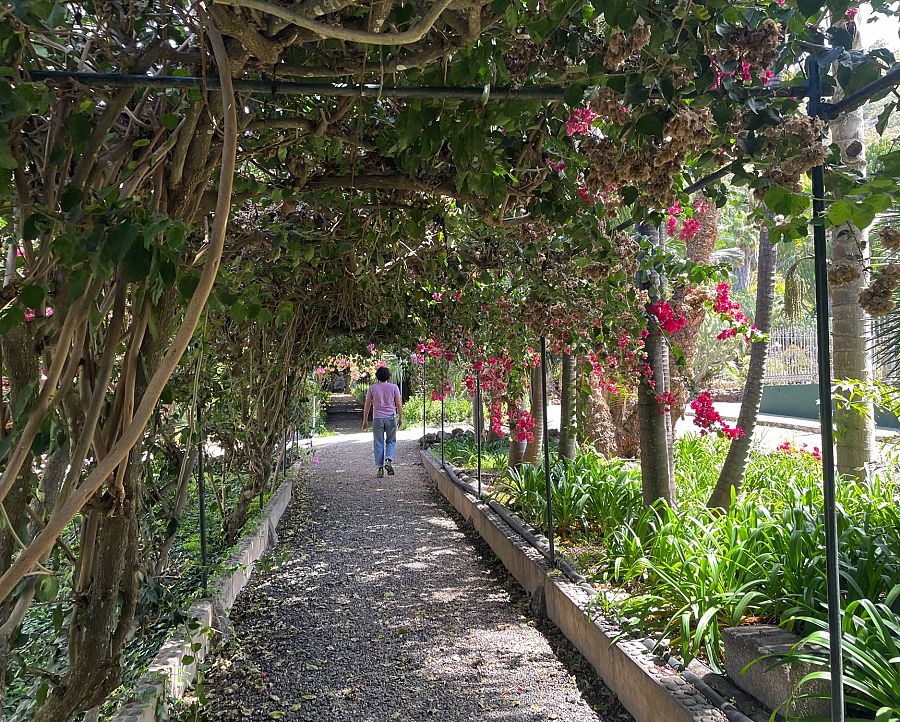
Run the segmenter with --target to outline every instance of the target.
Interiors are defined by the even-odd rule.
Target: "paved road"
[[[208,681],[209,706],[204,717],[211,720],[406,721],[601,722],[632,720],[580,656],[555,631],[528,617],[524,597],[477,539],[467,536],[432,486],[418,460],[415,438],[420,429],[402,431],[397,457],[397,476],[375,479],[369,434],[357,433],[361,417],[346,399],[337,399],[340,413],[332,415],[331,426],[347,433],[318,440],[315,463],[280,526],[281,542],[273,558],[282,565],[254,576],[233,610],[234,635],[219,657]]]

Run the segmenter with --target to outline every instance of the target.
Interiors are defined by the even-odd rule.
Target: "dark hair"
[[[379,367],[376,371],[375,375],[378,380],[382,382],[386,382],[390,379],[391,375],[390,370],[386,367]]]

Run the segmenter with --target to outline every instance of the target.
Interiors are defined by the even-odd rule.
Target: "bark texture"
[[[575,455],[576,441],[575,416],[576,386],[575,359],[569,354],[563,354],[562,360],[561,383],[561,409],[559,454],[562,459],[573,460]]]
[[[735,497],[739,493],[746,469],[762,396],[768,345],[768,339],[752,342],[749,364],[737,424],[744,432],[743,436],[732,441],[718,479],[708,503],[709,508],[727,509],[731,503],[732,487],[735,491]],[[774,296],[775,266],[776,254],[774,245],[769,241],[767,231],[761,230],[760,235],[758,262],[756,307],[754,321],[757,327],[766,334],[770,331]]]
[[[831,300],[833,349],[832,353],[834,380],[850,379],[871,382],[874,375],[870,350],[872,333],[871,319],[858,302],[860,291],[868,285],[868,269],[870,262],[868,232],[848,222],[832,229],[832,262],[849,261],[858,267],[859,277],[851,282],[831,286]],[[834,420],[839,432],[836,436],[836,463],[839,474],[864,481],[869,465],[877,459],[873,405],[869,402],[863,402],[864,410],[835,407]],[[862,110],[844,114],[830,123],[833,142],[840,148],[843,161],[847,168],[865,177],[867,168]],[[858,29],[854,23],[847,23],[847,28],[854,36],[854,48],[861,48]]]

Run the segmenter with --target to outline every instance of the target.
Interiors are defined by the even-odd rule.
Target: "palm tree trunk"
[[[858,302],[859,292],[868,285],[869,248],[867,231],[848,222],[832,229],[832,261],[848,261],[856,265],[860,276],[853,281],[831,287],[831,307],[833,322],[833,380],[850,379],[871,383],[874,375],[871,355],[869,351],[872,333],[871,319]],[[873,405],[870,401],[860,403],[856,409],[843,408],[838,404],[834,411],[834,422],[841,431],[836,437],[836,465],[839,473],[861,481],[865,480],[868,466],[877,459]],[[864,179],[867,167],[861,109],[845,114],[830,123],[833,142],[840,148],[843,160],[849,171],[855,171]],[[862,48],[855,20],[846,24],[854,38],[854,49]]]
[[[575,362],[571,354],[563,354],[562,360],[561,383],[561,407],[559,449],[560,459],[573,460],[575,456],[575,433],[574,418],[576,390],[575,383]]]
[[[746,471],[750,448],[762,398],[768,343],[768,338],[752,343],[749,363],[737,425],[744,431],[744,435],[732,441],[715,487],[708,502],[710,508],[728,509],[731,501],[732,487],[737,497]],[[775,264],[776,254],[774,245],[769,241],[767,232],[764,228],[760,233],[758,257],[756,308],[754,322],[761,332],[768,333],[770,329],[774,297]]]
[[[542,368],[538,366],[531,369],[531,387],[530,391],[531,413],[534,419],[533,440],[527,444],[523,459],[524,462],[536,466],[542,464],[543,432],[544,409],[542,402]]]
[[[672,469],[672,441],[669,429],[670,423],[670,414],[661,410],[656,398],[656,392],[665,390],[668,376],[667,349],[659,327],[651,322],[648,336],[645,341],[646,362],[650,365],[657,389],[650,387],[647,379],[641,379],[638,385],[638,412],[643,499],[648,506],[658,499],[662,499],[675,506],[675,493]],[[649,224],[639,224],[637,231],[652,240],[656,246],[663,242],[659,227]]]
[[[666,414],[660,413],[660,406],[655,397],[655,390],[651,389],[646,379],[642,379],[638,385],[638,407],[640,438],[640,455],[644,504],[648,506],[658,499],[663,499],[674,506],[675,500],[674,485],[671,473],[669,449],[669,436],[665,419]],[[645,350],[647,354],[647,362],[653,370],[653,377],[661,382],[665,375],[663,348],[664,343],[660,331],[652,329],[645,341]]]

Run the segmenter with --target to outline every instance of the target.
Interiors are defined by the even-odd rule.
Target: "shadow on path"
[[[279,527],[280,544],[271,556],[272,568],[257,571],[233,610],[233,634],[214,664],[207,687],[210,703],[202,719],[380,722],[384,720],[425,721],[608,722],[632,719],[572,647],[553,630],[528,617],[525,597],[478,538],[469,537],[422,469],[414,440],[400,440],[396,476],[375,479],[367,445],[337,439],[323,448]],[[334,405],[336,428],[355,418],[353,429],[359,429],[360,416]]]

